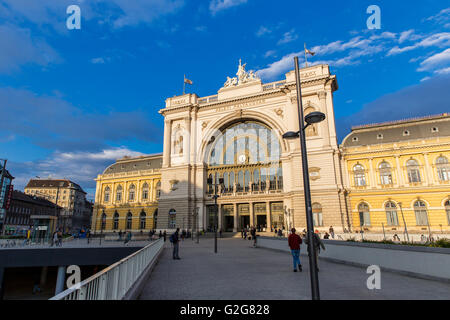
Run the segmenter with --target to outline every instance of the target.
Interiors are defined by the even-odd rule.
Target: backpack
[[[174,235],[176,234],[172,234],[169,239],[172,244],[174,241]]]

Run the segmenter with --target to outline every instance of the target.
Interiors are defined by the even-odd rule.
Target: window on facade
[[[140,214],[140,229],[145,229],[146,227],[146,214],[143,210]]]
[[[108,187],[105,188],[104,197],[104,202],[109,202],[110,198],[110,188]],[[65,196],[62,198],[65,199]]]
[[[407,161],[406,165],[407,169],[408,179],[410,183],[416,183],[421,181],[419,165],[417,161],[413,159],[411,159]]]
[[[119,228],[119,215],[117,211],[114,214],[113,225],[113,229],[116,230]]]
[[[244,187],[245,185],[244,189],[246,193],[247,192],[249,191],[249,187],[251,182],[250,172],[251,171],[247,170],[245,172],[245,178]]]
[[[271,167],[270,169],[269,167],[269,190],[276,190],[276,172],[277,174],[276,168]]]
[[[450,166],[446,157],[440,156],[436,161],[436,163],[437,173],[440,181],[449,181],[450,179]]]
[[[241,171],[239,171],[238,174],[238,179],[236,187],[236,192],[242,192],[244,187],[244,173]]]
[[[322,206],[318,203],[313,203],[312,205],[312,209],[314,226],[316,227],[323,226],[322,211]]]
[[[391,166],[385,161],[384,161],[379,165],[380,179],[382,185],[387,185],[392,184],[392,179]]]
[[[252,187],[252,191],[259,191],[260,189],[260,171],[259,169],[255,169],[253,172],[253,178]]]
[[[121,202],[122,200],[122,192],[123,190],[121,185],[119,185],[116,190],[116,202]]]
[[[358,207],[360,222],[360,226],[370,226],[370,215],[369,206],[365,203],[361,203]]]
[[[445,209],[447,217],[448,225],[450,225],[450,200],[447,200],[445,203]]]
[[[356,187],[357,186],[364,186],[366,185],[365,172],[364,168],[362,165],[358,164],[353,167],[354,179]]]
[[[132,229],[132,214],[133,213],[129,212],[127,213],[126,228],[127,229]]]
[[[161,183],[159,180],[158,183],[156,185],[156,198],[159,198],[160,197],[161,189]]]
[[[130,184],[129,191],[129,195],[128,200],[130,201],[134,201],[135,199],[135,186],[133,183],[131,186]]]
[[[171,229],[175,229],[176,227],[176,210],[174,209],[170,209],[169,212],[168,228]]]
[[[142,199],[144,200],[148,200],[149,196],[149,187],[147,183],[144,183],[143,187],[142,188]]]
[[[419,226],[424,226],[428,225],[428,219],[426,205],[423,201],[419,200],[414,203],[414,210],[416,218],[416,224]]]
[[[385,206],[386,212],[387,221],[387,225],[392,226],[396,226],[398,225],[398,221],[397,208],[394,202],[390,201],[388,202],[387,202]]]

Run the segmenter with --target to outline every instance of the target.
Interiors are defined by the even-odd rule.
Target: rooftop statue
[[[234,78],[227,77],[227,81],[224,83],[224,87],[228,87],[240,85],[249,82],[259,80],[259,78],[256,73],[252,70],[251,69],[248,73],[245,69],[246,63],[242,64],[241,59],[239,59],[239,63],[238,70],[236,74],[237,77],[232,77]]]

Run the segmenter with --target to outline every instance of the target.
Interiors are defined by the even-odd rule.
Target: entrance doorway
[[[243,229],[250,225],[250,216],[240,216],[240,225],[241,229]]]
[[[256,227],[259,232],[260,232],[264,229],[262,228],[266,228],[267,220],[267,216],[265,215],[257,215],[256,223]]]
[[[232,216],[225,216],[224,224],[224,228],[226,232],[232,232],[234,227],[234,217]]]

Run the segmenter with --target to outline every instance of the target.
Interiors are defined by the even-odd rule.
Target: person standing
[[[330,225],[329,232],[330,234],[333,239],[334,239],[335,233],[334,232],[334,228],[331,226]]]
[[[252,227],[250,232],[251,234],[251,236],[253,240],[253,247],[256,247],[257,242],[256,233],[256,228],[254,227]]]
[[[321,247],[324,251],[325,249],[325,247],[318,234],[319,233],[313,233],[313,247],[316,252],[316,263],[317,271],[319,271],[318,259],[319,257]],[[307,236],[305,239],[305,244],[308,245],[308,240]],[[309,256],[311,254],[308,246],[308,252]]]
[[[166,238],[167,236],[166,229],[163,233],[164,242],[166,242]]]
[[[159,238],[162,238],[163,236],[161,229],[159,233]]]
[[[291,250],[291,252],[293,259],[293,267],[294,267],[293,271],[297,273],[297,266],[299,272],[302,272],[302,268],[300,260],[300,246],[302,242],[302,240],[300,236],[296,234],[296,229],[292,227],[291,232],[291,233],[288,238],[288,244]]]
[[[179,228],[177,228],[175,233],[173,233],[170,237],[170,241],[173,245],[173,259],[178,260],[180,260],[179,253]]]

